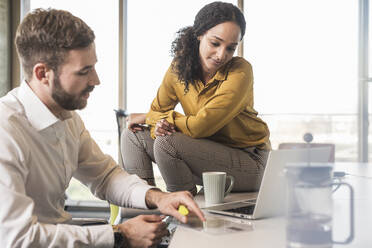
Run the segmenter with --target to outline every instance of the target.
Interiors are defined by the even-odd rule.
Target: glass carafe
[[[351,242],[354,234],[353,221],[353,192],[352,188],[349,184],[340,182],[333,184],[332,175],[332,165],[325,165],[294,164],[286,166],[286,173],[288,189],[287,220],[287,248],[319,248],[332,247],[332,243],[345,244]],[[344,242],[337,242],[332,240],[332,215],[333,211],[332,194],[332,187],[337,185],[346,186],[350,191],[350,235]]]

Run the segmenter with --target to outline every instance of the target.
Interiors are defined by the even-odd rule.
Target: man
[[[121,169],[110,156],[104,155],[89,134],[78,114],[72,110],[85,108],[90,93],[100,82],[95,70],[96,56],[93,31],[80,19],[65,11],[50,9],[46,10],[38,9],[27,15],[18,28],[15,41],[19,57],[23,66],[25,82],[0,99],[0,196],[1,203],[0,220],[0,242],[3,247],[110,247],[124,245],[128,247],[147,247],[156,245],[167,232],[166,226],[162,221],[163,217],[154,215],[140,216],[113,227],[106,225],[81,227],[67,224],[71,217],[64,209],[64,194],[72,176],[84,183],[98,197],[120,206],[147,208],[157,208],[166,215],[173,215],[182,222],[186,222],[186,218],[177,212],[178,205],[184,204],[203,221],[204,216],[188,192],[166,193],[151,187],[134,175],[130,175]],[[114,229],[118,231],[119,235],[114,235]]]

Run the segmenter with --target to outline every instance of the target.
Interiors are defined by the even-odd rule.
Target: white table
[[[285,227],[286,221],[284,217],[278,217],[259,220],[247,221],[247,225],[250,225],[250,231],[240,232],[231,234],[215,235],[208,234],[185,227],[178,227],[169,246],[171,248],[195,248],[202,247],[225,248],[241,247],[274,248],[282,248],[286,247],[286,236]],[[336,163],[334,167],[334,171],[344,171],[350,174],[357,175],[362,175],[370,178],[357,177],[348,175],[342,180],[354,186],[354,199],[355,233],[353,241],[347,245],[335,245],[332,247],[346,247],[361,248],[372,247],[372,164],[350,163]],[[347,190],[342,187],[333,194],[334,213],[333,216],[333,239],[340,241],[345,239],[349,232],[349,203],[349,194]],[[241,199],[246,199],[249,194],[232,194],[227,197],[225,201],[233,201]],[[204,201],[203,196],[197,196],[196,200],[202,208],[204,205]]]

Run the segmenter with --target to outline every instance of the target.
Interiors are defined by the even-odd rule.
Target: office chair
[[[118,139],[119,149],[121,152],[120,146],[121,142],[120,142],[122,127],[121,123],[121,119],[123,119],[127,117],[128,115],[127,111],[121,109],[115,110],[114,108],[117,123],[118,133]],[[121,213],[121,209],[120,207],[113,204],[110,204],[110,219],[109,221],[111,225],[118,224],[119,221],[121,217],[120,211]],[[122,167],[123,165],[122,158],[120,152],[119,159],[119,163]]]

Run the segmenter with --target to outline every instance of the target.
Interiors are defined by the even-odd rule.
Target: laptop
[[[204,209],[211,213],[219,214],[247,219],[258,219],[276,216],[284,214],[286,209],[286,181],[284,172],[284,168],[287,164],[296,163],[305,163],[309,162],[314,163],[328,163],[331,151],[331,147],[322,147],[320,148],[298,149],[292,149],[272,150],[269,154],[264,173],[260,188],[256,199],[247,199],[239,201],[231,202],[204,208]]]

